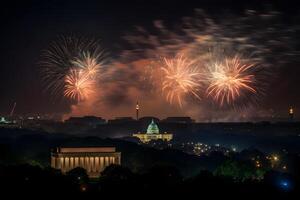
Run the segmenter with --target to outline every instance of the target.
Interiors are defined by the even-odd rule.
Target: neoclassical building
[[[116,164],[121,165],[121,153],[116,151],[115,147],[78,147],[74,148],[58,148],[53,152],[51,154],[51,167],[56,169],[60,169],[63,174],[77,167],[81,167],[86,170],[89,177],[94,178],[99,177],[101,172],[108,166],[112,164]]]
[[[166,141],[171,141],[173,138],[173,134],[164,132],[165,133],[160,133],[159,129],[156,123],[155,123],[153,119],[149,125],[148,124],[147,132],[145,133],[141,133],[133,134],[133,137],[136,137],[140,139],[142,141],[140,142],[146,143],[150,142],[152,140],[158,140],[160,139]]]

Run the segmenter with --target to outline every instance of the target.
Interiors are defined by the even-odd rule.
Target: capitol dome
[[[154,121],[153,118],[150,124],[149,123],[147,130],[147,134],[159,134],[159,129],[157,125]]]

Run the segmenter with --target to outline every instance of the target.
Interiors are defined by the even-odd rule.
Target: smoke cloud
[[[139,102],[142,116],[155,116],[162,118],[169,116],[189,116],[200,121],[246,121],[258,117],[270,117],[274,115],[274,111],[266,105],[270,98],[273,98],[272,83],[282,80],[275,75],[280,71],[288,66],[292,68],[292,63],[299,63],[299,45],[295,39],[299,33],[299,27],[296,22],[297,16],[290,19],[284,19],[281,13],[274,11],[263,11],[245,10],[243,14],[236,15],[224,12],[217,16],[209,15],[202,10],[197,9],[192,17],[183,17],[180,22],[169,23],[159,20],[153,21],[153,26],[148,30],[143,27],[137,26],[135,31],[124,36],[126,44],[120,55],[115,61],[111,61],[105,68],[97,89],[97,94],[91,98],[72,106],[71,111],[66,116],[96,115],[108,118],[135,115],[135,102]],[[161,90],[156,89],[153,77],[157,75],[149,72],[154,63],[162,57],[172,57],[181,53],[205,63],[217,48],[222,53],[237,53],[248,56],[253,61],[261,63],[265,69],[272,73],[266,80],[265,95],[260,97],[260,101],[242,108],[221,108],[207,98],[200,101],[187,97],[181,109],[178,105],[170,105],[166,100]]]

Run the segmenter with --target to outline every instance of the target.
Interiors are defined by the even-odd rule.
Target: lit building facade
[[[62,171],[63,174],[77,167],[81,167],[85,169],[89,177],[94,178],[99,177],[101,172],[108,166],[112,164],[116,164],[121,165],[121,153],[116,151],[115,147],[80,147],[78,148],[57,148],[56,151],[51,153],[51,167]]]
[[[133,137],[136,137],[140,139],[142,143],[147,143],[153,140],[158,140],[160,139],[164,141],[171,141],[173,138],[173,134],[169,133],[160,133],[157,124],[152,120],[150,124],[148,125],[147,132],[145,133],[141,133],[133,134]]]

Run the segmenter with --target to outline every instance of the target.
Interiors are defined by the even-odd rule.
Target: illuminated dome
[[[156,123],[154,123],[153,118],[150,124],[149,123],[147,130],[147,134],[159,134],[159,129]]]

